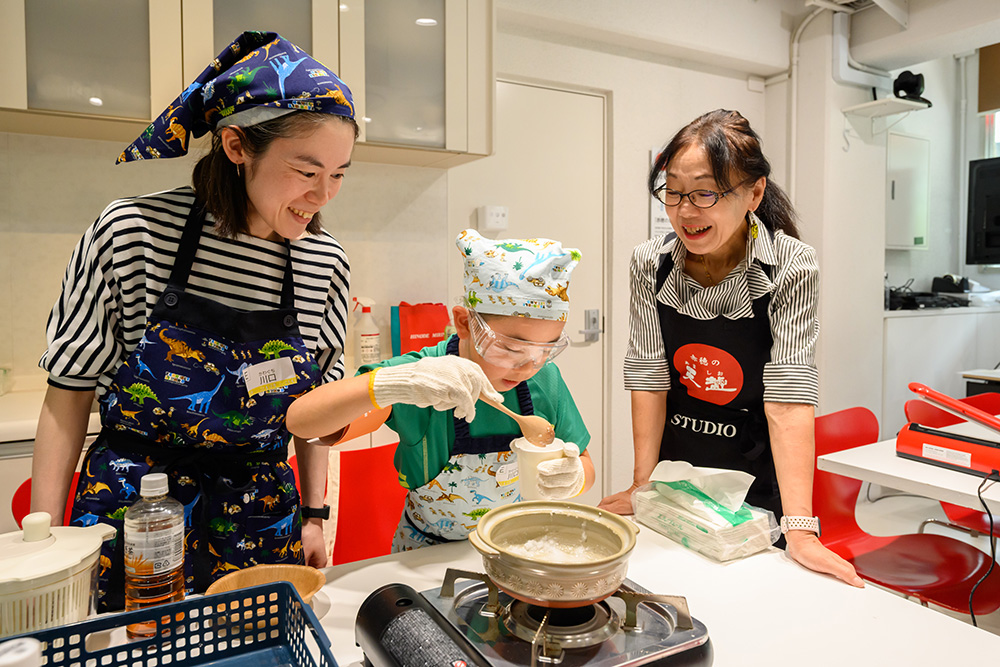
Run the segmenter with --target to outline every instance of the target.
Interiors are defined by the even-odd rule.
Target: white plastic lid
[[[42,663],[42,645],[40,641],[32,637],[24,637],[0,643],[0,667],[40,667]]]
[[[22,523],[26,530],[0,534],[0,585],[14,581],[25,581],[72,568],[96,553],[104,540],[116,535],[116,528],[99,522],[89,526],[62,526],[50,527],[50,516],[43,511],[26,515]]]
[[[168,476],[164,473],[150,473],[145,475],[141,478],[140,489],[140,495],[145,498],[166,495],[169,490]]]

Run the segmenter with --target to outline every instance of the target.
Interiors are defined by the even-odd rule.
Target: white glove
[[[381,408],[397,403],[406,403],[421,407],[430,407],[442,411],[454,409],[456,416],[470,422],[475,418],[475,405],[481,393],[502,403],[503,398],[493,387],[480,366],[473,361],[454,355],[438,357],[425,357],[413,363],[378,368],[372,386],[375,401]]]
[[[574,497],[580,493],[585,483],[585,476],[579,450],[575,443],[565,443],[563,448],[564,454],[563,458],[552,459],[539,463],[537,467],[537,488],[540,498],[548,500],[562,500]]]

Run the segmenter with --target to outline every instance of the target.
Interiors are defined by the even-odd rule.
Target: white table
[[[895,455],[895,438],[818,457],[816,466],[821,470],[869,482],[901,491],[974,509],[983,510],[976,492],[983,479],[974,475],[950,470],[927,463],[910,460]],[[981,426],[967,422],[939,429],[993,441],[1000,439],[997,434]],[[1000,521],[1000,484],[994,484],[984,491],[983,496],[995,517]]]
[[[629,564],[628,578],[656,593],[686,596],[692,614],[706,625],[713,645],[715,665],[744,667],[798,665],[842,667],[849,665],[979,665],[986,656],[1000,656],[1000,637],[868,584],[863,590],[802,568],[781,551],[773,550],[727,564],[720,564],[694,553],[643,526]],[[322,592],[328,601],[321,623],[332,642],[332,651],[340,667],[354,667],[361,662],[362,652],[354,643],[354,625],[358,608],[371,592],[385,583],[405,583],[420,591],[439,587],[447,567],[483,572],[482,559],[467,542],[458,542],[324,569],[328,582]]]

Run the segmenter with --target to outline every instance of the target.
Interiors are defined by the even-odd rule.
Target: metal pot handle
[[[489,556],[494,557],[499,556],[499,552],[495,549],[484,542],[477,530],[474,530],[469,533],[468,538],[472,545],[485,556]]]

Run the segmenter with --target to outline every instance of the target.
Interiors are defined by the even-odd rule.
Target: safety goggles
[[[565,332],[561,333],[559,339],[550,343],[527,341],[495,333],[475,310],[469,309],[471,338],[476,351],[488,364],[502,368],[517,369],[530,364],[536,370],[557,356],[569,346],[570,341]]]

